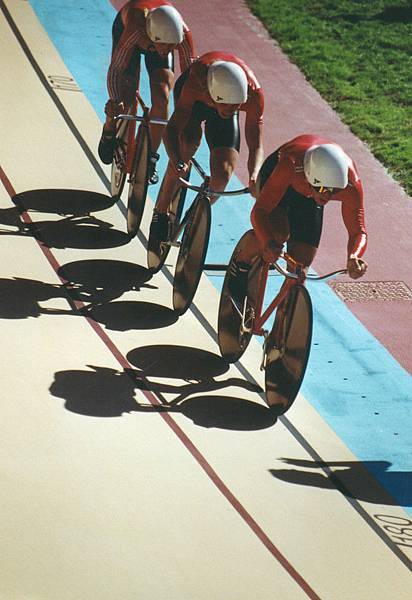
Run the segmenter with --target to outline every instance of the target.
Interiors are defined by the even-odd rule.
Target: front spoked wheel
[[[210,202],[207,197],[200,193],[196,198],[190,211],[190,215],[184,231],[177,260],[173,284],[173,306],[176,313],[180,315],[184,314],[190,306],[197,289],[200,280],[207,251],[210,233],[211,221],[211,211]]]
[[[239,360],[247,348],[252,336],[255,314],[257,294],[259,289],[263,271],[263,263],[259,258],[255,261],[250,270],[248,278],[247,291],[247,299],[245,308],[245,318],[243,319],[233,302],[229,288],[230,273],[234,262],[246,242],[248,237],[252,234],[252,229],[244,234],[236,246],[234,250],[227,269],[222,289],[219,306],[218,321],[218,341],[221,354],[226,361],[232,363]]]
[[[130,237],[134,237],[138,232],[142,218],[147,195],[149,171],[149,163],[151,150],[148,130],[146,126],[140,125],[137,135],[136,144],[136,151],[132,167],[131,176],[129,187],[127,213],[127,231]]]
[[[187,188],[179,187],[175,193],[169,205],[169,210],[168,214],[169,222],[169,231],[168,240],[165,242],[156,240],[149,236],[147,258],[148,267],[152,273],[156,273],[161,269],[165,262],[171,247],[169,242],[173,239],[173,236],[179,225],[187,192]],[[189,179],[190,171],[186,174],[186,179]],[[160,196],[164,180],[163,181],[159,193]]]
[[[292,405],[300,389],[308,362],[312,337],[313,318],[312,303],[307,289],[302,285],[297,284],[292,287],[288,295],[284,312],[282,317],[282,311],[278,309],[272,330],[266,341],[265,389],[267,404],[279,415],[285,413]]]
[[[123,120],[119,122],[116,135],[116,141],[112,164],[111,171],[111,193],[112,197],[118,200],[122,193],[126,178],[126,171],[125,171],[127,151],[128,136],[130,121]]]

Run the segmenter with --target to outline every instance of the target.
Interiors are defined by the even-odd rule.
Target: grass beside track
[[[251,10],[263,23],[271,35],[328,103],[338,112],[341,118],[359,138],[365,142],[374,154],[408,193],[412,196],[412,77],[412,0],[303,0],[246,0]]]

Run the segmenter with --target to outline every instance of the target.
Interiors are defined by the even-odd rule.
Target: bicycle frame
[[[179,178],[182,183],[188,188],[198,192],[207,195],[206,191],[210,180],[210,178],[206,173],[198,162],[192,157],[191,162],[201,177],[202,177],[203,181],[200,187],[190,185],[184,178]],[[168,243],[172,246],[179,246],[178,238],[185,227],[190,215],[190,214],[193,203],[186,212],[180,222],[178,226],[175,230],[171,239]]]
[[[328,279],[338,275],[346,273],[346,269],[338,270],[322,276],[312,275],[306,274],[302,264],[295,261],[290,255],[285,252],[280,255],[286,262],[289,267],[293,268],[295,272],[290,272],[282,268],[276,261],[272,267],[270,263],[264,263],[259,283],[256,305],[252,328],[248,328],[245,323],[246,317],[247,298],[245,301],[242,317],[242,329],[253,334],[263,336],[267,333],[263,328],[265,323],[288,295],[292,287],[298,284],[305,285],[306,280],[318,281]],[[263,305],[268,275],[271,268],[275,269],[285,278],[279,291],[275,297],[263,313],[262,312]]]
[[[252,333],[256,335],[264,335],[264,331],[263,326],[279,305],[287,296],[291,287],[299,281],[298,279],[286,278],[283,283],[280,290],[270,304],[262,314],[263,305],[268,275],[270,267],[269,263],[265,263],[262,270],[262,274],[260,279],[258,292],[255,318],[253,322]]]
[[[127,153],[125,167],[125,172],[130,176],[132,170],[137,143],[136,128],[137,122],[141,122],[148,130],[149,134],[149,140],[151,140],[150,135],[150,124],[166,125],[168,120],[150,118],[150,108],[144,102],[139,92],[137,91],[129,114],[121,114],[116,117],[116,119],[128,120],[132,122],[132,124],[128,131],[127,144]],[[137,113],[139,105],[143,112],[142,116],[138,116]]]
[[[239,190],[217,192],[208,188],[210,182],[210,178],[196,159],[192,156],[190,162],[203,180],[202,184],[199,186],[192,185],[185,178],[179,178],[181,185],[187,188],[207,196],[236,195],[249,192],[249,188],[243,188]],[[172,246],[179,246],[179,242],[177,241],[187,222],[190,216],[191,209],[193,205],[192,204],[185,214],[183,218],[174,232],[172,238],[168,243]]]
[[[224,190],[225,191],[218,192],[209,188],[208,187],[210,180],[210,176],[208,176],[196,159],[193,156],[190,161],[197,171],[203,180],[201,186],[197,186],[190,184],[187,180],[183,178],[179,178],[180,183],[187,188],[197,192],[201,192],[208,196],[230,196],[239,195],[245,193],[249,193],[249,188],[247,187],[237,190],[228,191]]]

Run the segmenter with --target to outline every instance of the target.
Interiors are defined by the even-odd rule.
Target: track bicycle
[[[277,262],[270,264],[258,257],[253,263],[249,272],[245,299],[241,310],[230,295],[229,282],[231,267],[253,231],[249,230],[241,238],[235,248],[227,268],[220,299],[218,319],[218,339],[220,351],[223,358],[231,363],[239,360],[245,351],[253,335],[264,336],[261,370],[265,370],[265,389],[267,405],[280,415],[285,413],[292,405],[299,391],[305,372],[308,361],[312,339],[313,317],[311,298],[305,285],[306,281],[322,281],[346,273],[346,268],[320,276],[306,273],[302,265],[285,252],[280,255],[286,263],[288,271]],[[263,306],[269,269],[274,269],[284,277],[280,290],[264,311]],[[276,309],[276,314],[271,332],[263,327]]]
[[[244,194],[250,192],[248,187],[236,190],[217,192],[209,188],[210,177],[203,169],[196,159],[192,158],[190,162],[190,168],[185,178],[179,178],[180,186],[169,206],[169,231],[167,241],[161,242],[149,238],[148,247],[148,267],[154,273],[160,270],[163,265],[172,246],[178,247],[179,251],[176,263],[173,284],[173,309],[179,316],[185,313],[189,307],[196,292],[204,266],[210,234],[211,220],[211,197],[224,195],[229,196]],[[186,194],[188,189],[197,192],[194,200],[181,219]],[[190,170],[193,166],[203,180],[200,186],[194,185],[189,182]]]
[[[116,142],[111,170],[111,194],[116,200],[120,199],[127,176],[129,185],[128,191],[127,214],[127,231],[130,237],[134,237],[138,232],[142,218],[146,200],[150,173],[151,143],[150,124],[167,125],[167,120],[149,117],[150,108],[146,106],[138,91],[129,112],[117,116]],[[137,115],[139,106],[143,112],[142,116]],[[140,121],[139,127],[135,126]]]

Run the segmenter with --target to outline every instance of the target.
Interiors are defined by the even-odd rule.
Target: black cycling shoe
[[[150,184],[157,184],[159,180],[159,176],[157,171],[156,168],[157,161],[158,161],[160,157],[158,153],[155,152],[151,154],[149,161],[149,176],[148,180]]]
[[[247,290],[248,278],[251,265],[247,263],[240,261],[239,262],[233,261],[229,273],[228,287],[231,297],[239,311],[242,312],[244,305],[244,301],[247,294]]]
[[[160,213],[154,210],[151,224],[150,229],[149,237],[152,241],[156,241],[159,243],[168,239],[169,221],[168,215],[165,213]]]
[[[108,165],[112,163],[116,141],[116,132],[106,132],[103,130],[101,138],[98,147],[98,153],[99,157],[103,163]]]

